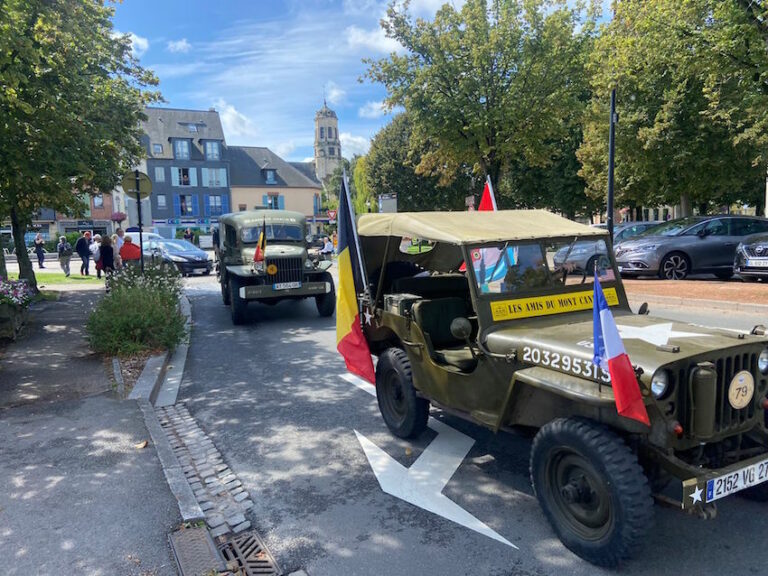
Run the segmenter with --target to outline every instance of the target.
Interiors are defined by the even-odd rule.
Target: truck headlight
[[[660,399],[667,395],[670,387],[671,377],[669,371],[665,369],[660,369],[655,372],[651,381],[651,390],[655,398]]]
[[[304,265],[305,268],[307,269],[311,269],[313,268],[313,264],[311,260],[310,259],[306,259]]]
[[[758,368],[761,373],[765,375],[768,374],[768,347],[760,353],[758,360]]]

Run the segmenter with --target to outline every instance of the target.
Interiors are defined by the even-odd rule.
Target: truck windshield
[[[473,248],[470,252],[475,280],[480,294],[501,294],[520,293],[577,284],[592,284],[594,277],[594,272],[596,267],[601,281],[615,280],[614,273],[604,240],[583,240],[575,239],[571,241],[515,243],[510,242]]]
[[[266,232],[267,242],[274,241],[304,241],[304,236],[302,228],[300,226],[284,224],[266,224]],[[258,242],[262,226],[254,226],[256,227],[243,228],[241,234],[242,240],[245,244]]]

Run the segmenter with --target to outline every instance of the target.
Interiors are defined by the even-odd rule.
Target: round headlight
[[[765,375],[768,374],[768,347],[760,353],[758,360],[758,368],[761,373]]]
[[[653,376],[651,382],[651,390],[655,398],[659,399],[665,396],[669,389],[671,380],[670,373],[664,369],[659,369]]]
[[[304,265],[305,268],[309,269],[313,268],[313,264],[311,260],[310,259],[306,259]]]

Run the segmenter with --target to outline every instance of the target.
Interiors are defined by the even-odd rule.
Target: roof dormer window
[[[190,159],[190,151],[189,140],[179,139],[173,141],[174,158],[177,159],[187,160]]]
[[[276,170],[272,169],[266,169],[265,172],[265,180],[267,184],[275,184],[277,183],[276,178]]]
[[[198,126],[195,124],[191,123],[187,125],[188,131],[191,133],[197,133],[198,131]]]

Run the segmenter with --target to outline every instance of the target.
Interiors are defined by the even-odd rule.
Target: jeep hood
[[[291,257],[298,257],[307,258],[307,251],[306,246],[294,244],[273,244],[267,243],[266,254],[266,258]],[[253,259],[256,248],[255,244],[244,245],[241,251],[242,256],[250,263]]]
[[[645,315],[635,315],[628,312],[616,310],[614,316],[627,353],[633,365],[641,367],[645,374],[651,375],[661,366],[692,357],[703,356],[705,360],[708,353],[758,343],[768,344],[768,338],[749,335],[740,338],[738,333],[708,328]],[[593,325],[591,312],[574,314],[568,322],[560,322],[539,326],[531,322],[517,326],[511,323],[486,334],[485,345],[490,352],[507,355],[515,350],[519,359],[523,359],[524,347],[537,348],[588,360],[593,357]]]

